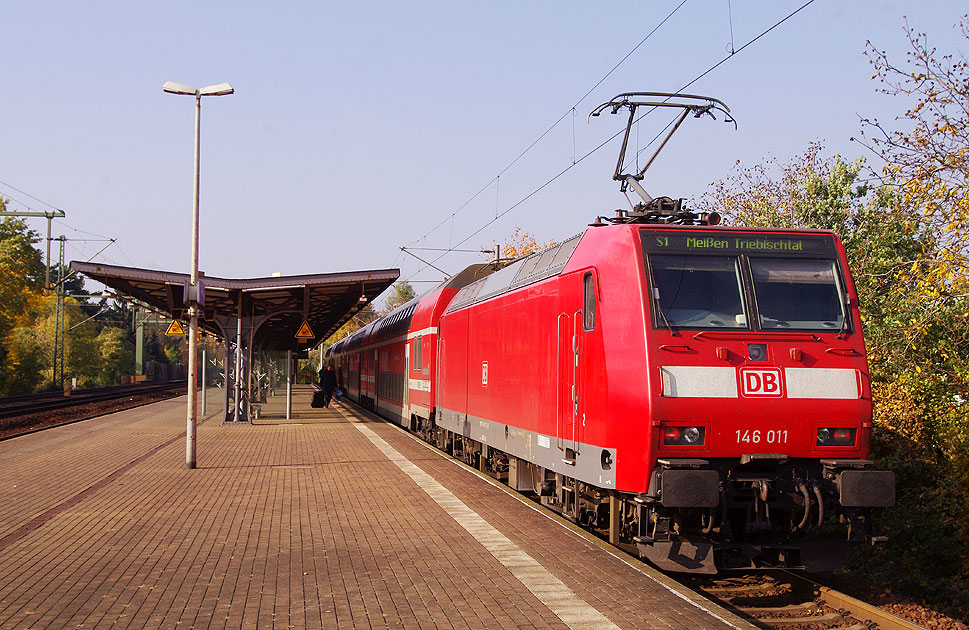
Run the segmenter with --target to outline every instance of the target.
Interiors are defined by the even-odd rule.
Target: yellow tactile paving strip
[[[0,443],[0,628],[569,628],[540,592],[531,592],[507,565],[480,542],[367,437],[372,434],[422,470],[568,588],[578,599],[621,628],[723,628],[731,617],[710,606],[710,612],[675,595],[655,581],[388,426],[342,404],[321,411],[308,408],[309,389],[296,390],[293,419],[283,420],[280,397],[270,401],[256,426],[220,426],[218,413],[198,427],[198,470],[184,469],[185,398],[178,399]]]

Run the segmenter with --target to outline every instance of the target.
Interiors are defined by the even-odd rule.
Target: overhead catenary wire
[[[624,129],[617,132],[598,145],[573,163],[563,169],[502,212],[492,219],[487,222],[455,245],[454,247],[459,247],[475,236],[479,234],[500,219],[558,179],[567,172],[592,155],[596,153],[613,140],[621,135],[624,131]],[[678,89],[677,93],[682,92],[718,68],[726,62],[786,22],[807,7],[815,2],[815,0],[807,0],[805,3],[744,44],[744,45],[732,52],[690,81]],[[660,131],[646,146],[639,150],[640,153],[654,143],[664,131]],[[429,267],[426,266],[419,269],[405,281],[412,282],[412,278]],[[656,109],[649,110],[637,118],[635,121],[637,123]],[[435,263],[452,251],[447,251],[436,258],[432,259],[431,263]],[[682,2],[674,11],[682,6]],[[488,185],[495,181],[493,178]],[[548,130],[540,138],[547,134]],[[466,206],[471,200],[465,203]],[[520,160],[520,156],[515,161]],[[475,195],[479,195],[481,191]]]
[[[507,165],[497,174],[448,216],[428,231],[424,236],[408,244],[413,244],[428,237],[432,233],[451,220],[453,232],[453,218],[470,204],[486,190],[499,181],[501,176],[507,172],[516,164],[552,131],[610,76],[672,17],[688,0],[683,0],[671,11],[636,45],[582,96],[573,106],[568,109]]]
[[[57,225],[65,229],[89,236],[98,237],[93,239],[68,239],[68,241],[77,242],[113,242],[117,248],[128,262],[130,265],[134,265],[130,258],[117,242],[116,239],[77,228],[60,219],[55,218],[54,221]],[[10,184],[0,180],[0,185],[15,191],[20,194],[30,198],[54,210],[62,211],[62,209],[27,192]],[[8,195],[2,195],[3,197],[24,207],[29,211],[33,211],[31,205]],[[84,256],[85,252],[81,248],[71,245],[75,249]]]
[[[54,210],[62,210],[58,206],[49,203],[41,199],[7,183],[1,180],[0,179],[0,184],[6,187],[30,198]],[[30,205],[15,199],[7,195],[7,198],[17,202],[18,204],[22,205],[29,210],[31,210]]]

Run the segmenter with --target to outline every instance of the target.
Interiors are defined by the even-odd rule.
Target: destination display
[[[832,237],[823,235],[769,234],[698,231],[664,231],[642,230],[642,237],[645,250],[649,252],[748,254],[831,256],[835,254]]]

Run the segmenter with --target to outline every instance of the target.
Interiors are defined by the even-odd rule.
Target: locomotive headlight
[[[817,432],[817,445],[825,445],[829,443],[832,437],[830,429],[824,428],[820,428]]]
[[[699,442],[701,437],[701,433],[699,429],[695,427],[690,427],[683,430],[682,434],[682,438],[685,443],[690,444],[695,444]]]
[[[754,362],[762,362],[768,360],[767,351],[767,344],[747,344],[748,360]]]

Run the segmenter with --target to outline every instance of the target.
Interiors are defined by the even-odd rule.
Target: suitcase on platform
[[[324,394],[322,390],[318,390],[314,392],[311,402],[311,407],[316,408],[324,408]]]

